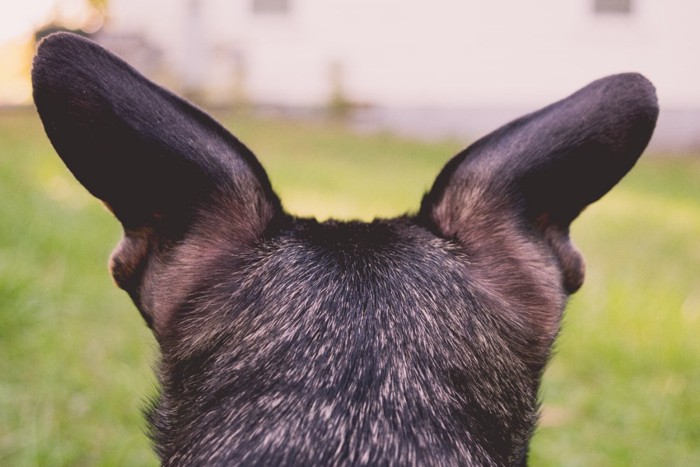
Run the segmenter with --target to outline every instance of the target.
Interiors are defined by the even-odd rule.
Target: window
[[[594,13],[602,15],[611,14],[626,15],[631,14],[632,10],[632,0],[594,0]]]
[[[291,0],[252,0],[252,9],[253,13],[258,14],[285,14],[289,12]]]

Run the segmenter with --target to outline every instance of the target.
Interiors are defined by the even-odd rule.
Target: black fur
[[[67,34],[54,34],[41,43],[33,68],[34,98],[46,132],[68,167],[90,192],[105,202],[124,226],[125,236],[112,258],[112,272],[118,284],[128,292],[154,332],[161,349],[161,395],[149,414],[155,448],[165,465],[231,465],[235,464],[300,465],[523,465],[538,415],[537,390],[559,326],[566,300],[583,282],[583,261],[568,239],[569,225],[587,205],[601,197],[633,166],[652,134],[658,112],[653,86],[638,74],[623,74],[600,79],[560,102],[515,121],[480,140],[449,161],[424,199],[417,215],[365,223],[298,219],[284,213],[264,171],[251,152],[205,113],[143,78],[125,63],[88,40]]]

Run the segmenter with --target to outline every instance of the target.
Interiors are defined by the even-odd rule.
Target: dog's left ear
[[[237,242],[253,242],[263,235],[271,220],[282,213],[281,206],[260,163],[248,149],[213,119],[197,108],[146,79],[123,61],[93,42],[73,34],[59,33],[45,38],[39,46],[32,70],[35,103],[49,139],[66,165],[87,190],[106,204],[124,226],[124,238],[112,257],[112,274],[119,285],[129,292],[149,324],[160,319],[139,302],[139,289],[143,272],[153,252],[178,242],[196,221],[202,210],[220,206],[230,220],[226,233]]]
[[[497,234],[500,228],[499,216],[515,217],[527,232],[534,232],[549,243],[560,264],[564,289],[569,293],[576,291],[583,282],[583,262],[569,240],[569,226],[585,207],[605,194],[631,169],[651,138],[658,114],[658,106],[653,85],[640,75],[631,73],[611,76],[594,82],[569,97],[510,123],[478,141],[451,160],[442,171],[422,203],[420,216],[435,227],[439,234],[463,243],[473,242],[474,229],[481,237]]]

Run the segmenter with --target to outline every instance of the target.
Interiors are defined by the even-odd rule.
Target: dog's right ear
[[[45,38],[39,46],[32,70],[34,99],[46,132],[54,147],[72,173],[92,194],[106,203],[123,225],[126,237],[113,256],[113,274],[119,285],[134,295],[153,235],[175,242],[185,233],[200,208],[224,197],[235,229],[235,237],[248,242],[262,235],[269,222],[281,212],[281,206],[260,163],[247,148],[205,113],[148,80],[123,61],[96,44],[77,35],[58,33]]]
[[[569,240],[569,226],[584,208],[604,195],[631,169],[651,138],[659,111],[654,86],[640,74],[627,73],[607,77],[593,82],[567,98],[514,121],[486,136],[453,158],[442,171],[421,205],[421,216],[441,235],[467,244],[477,237],[490,237],[503,230],[502,218],[516,218],[525,229],[548,242],[560,263],[563,287],[567,293],[576,292],[583,280],[583,261]]]

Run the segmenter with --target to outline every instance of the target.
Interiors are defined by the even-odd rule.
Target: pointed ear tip
[[[607,89],[619,97],[621,101],[617,103],[631,107],[651,120],[656,121],[659,111],[659,106],[656,89],[652,82],[643,75],[636,72],[629,72],[610,76],[602,79]]]
[[[31,76],[32,82],[36,85],[45,75],[51,68],[49,64],[51,58],[57,55],[63,55],[67,50],[71,49],[76,40],[80,36],[66,32],[55,32],[41,39],[38,44],[32,64]]]
[[[69,63],[83,56],[90,49],[100,48],[98,45],[89,39],[74,33],[66,32],[57,32],[49,35],[40,40],[38,44],[33,62],[32,72],[46,63],[58,58],[64,57],[67,63]]]
[[[34,59],[34,68],[44,60],[47,57],[65,48],[67,43],[70,44],[73,34],[62,32],[55,32],[41,39],[37,45],[36,52]]]
[[[57,48],[59,49],[76,44],[81,44],[90,43],[92,42],[88,39],[75,33],[60,31],[48,35],[40,40],[37,46],[37,54],[45,54]]]

